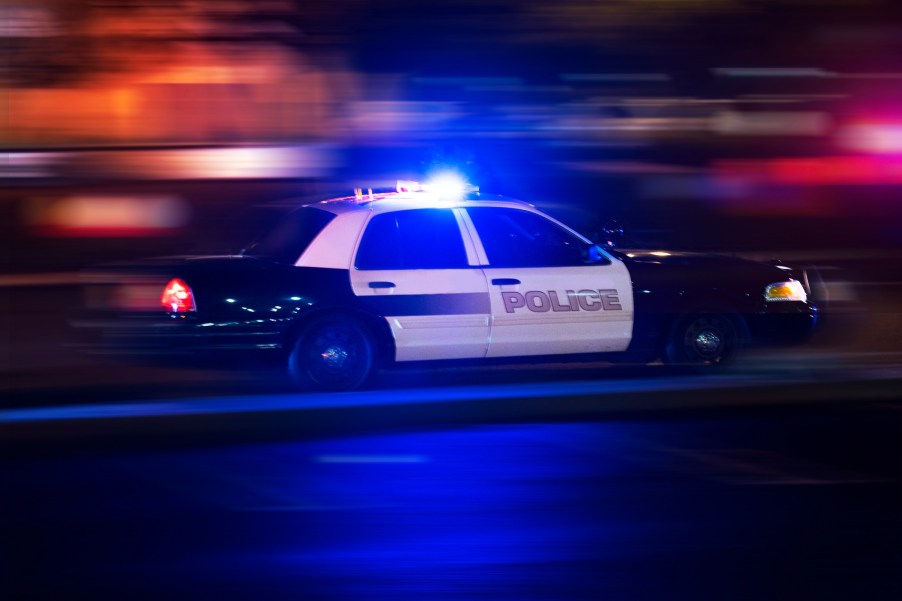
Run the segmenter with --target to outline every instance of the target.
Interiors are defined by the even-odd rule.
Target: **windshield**
[[[247,247],[241,254],[248,256],[267,258],[284,263],[295,263],[309,245],[334,218],[334,214],[317,208],[309,207],[302,207],[290,213],[281,219],[278,224]]]

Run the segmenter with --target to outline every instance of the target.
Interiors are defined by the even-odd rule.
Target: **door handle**
[[[521,284],[520,280],[512,278],[495,278],[491,280],[492,285],[504,286],[505,285],[517,285]]]
[[[374,289],[383,289],[394,288],[395,286],[394,282],[382,281],[374,281],[368,283],[369,288]]]

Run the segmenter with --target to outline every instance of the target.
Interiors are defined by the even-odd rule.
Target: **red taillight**
[[[196,310],[193,294],[190,287],[182,280],[178,278],[174,278],[168,282],[162,294],[160,301],[164,308],[168,311],[174,313],[192,312]]]

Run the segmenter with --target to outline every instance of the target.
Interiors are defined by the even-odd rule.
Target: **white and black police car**
[[[356,195],[299,206],[270,231],[237,255],[156,259],[106,271],[87,286],[88,308],[80,322],[97,334],[99,347],[175,356],[239,350],[280,360],[300,384],[321,389],[348,390],[362,386],[377,369],[399,362],[592,355],[703,366],[727,365],[749,344],[803,342],[814,329],[817,314],[802,283],[787,268],[728,257],[670,252],[623,251],[594,243],[526,202],[482,194],[453,181],[426,186],[401,181],[392,192],[356,191]]]

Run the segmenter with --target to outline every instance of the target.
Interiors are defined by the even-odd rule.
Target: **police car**
[[[300,384],[321,389],[348,390],[362,386],[377,369],[401,362],[604,354],[608,357],[666,361],[709,368],[731,363],[746,344],[804,341],[815,325],[816,309],[808,300],[805,287],[787,268],[726,257],[657,251],[626,252],[596,244],[526,202],[488,195],[452,182],[427,186],[402,181],[392,192],[356,191],[355,195],[301,206],[238,255],[157,259],[94,275],[88,288],[89,319],[80,321],[100,333],[103,347],[172,354],[244,350],[280,361]]]

